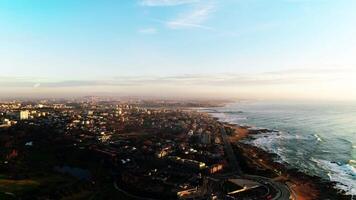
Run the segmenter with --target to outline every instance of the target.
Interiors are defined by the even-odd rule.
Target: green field
[[[39,182],[32,180],[16,180],[4,179],[0,179],[0,192],[6,192],[15,193],[20,193],[32,190],[37,188],[40,184]]]

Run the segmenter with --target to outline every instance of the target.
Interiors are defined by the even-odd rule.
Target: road
[[[268,178],[252,175],[243,174],[241,168],[240,168],[233,150],[230,142],[226,133],[225,128],[221,128],[221,132],[225,150],[229,160],[229,164],[232,169],[234,174],[242,178],[244,178],[254,180],[261,183],[267,183],[273,187],[273,189],[277,191],[277,193],[273,198],[273,200],[290,200],[291,198],[291,194],[290,190],[287,185],[286,185],[282,183],[276,182]]]
[[[276,182],[272,180],[269,178],[259,176],[251,175],[245,175],[242,177],[249,179],[257,181],[255,182],[264,183],[268,183],[273,189],[277,191],[277,195],[273,197],[273,200],[290,200],[290,198],[291,194],[289,189],[288,186],[282,183]]]
[[[232,168],[233,172],[240,176],[242,175],[242,172],[240,168],[233,150],[230,142],[229,141],[228,137],[224,128],[221,128],[221,132],[223,141],[224,143],[224,147],[229,160],[229,166]]]

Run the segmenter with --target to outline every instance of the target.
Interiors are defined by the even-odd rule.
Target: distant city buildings
[[[170,194],[176,197],[179,192],[199,187],[204,177],[223,172],[226,168],[226,157],[224,153],[224,146],[221,142],[220,124],[208,115],[193,110],[186,111],[175,108],[170,109],[158,107],[158,108],[145,107],[145,104],[135,104],[112,102],[105,102],[101,103],[88,101],[84,102],[47,102],[22,104],[16,103],[0,104],[0,118],[4,129],[17,123],[24,127],[28,126],[43,127],[51,126],[51,131],[55,131],[72,142],[71,146],[83,152],[87,152],[89,157],[94,155],[111,163],[119,174],[118,187],[129,188],[138,192],[138,194],[152,193],[169,198]],[[36,147],[42,143],[36,142],[36,138],[29,137],[21,144],[28,149]],[[18,157],[21,152],[13,151],[7,155],[8,160]],[[209,193],[200,189],[196,196],[203,196]],[[162,190],[163,186],[168,190]],[[60,141],[63,138],[56,138]]]
[[[20,110],[19,115],[20,120],[28,120],[29,118],[29,114],[31,113],[27,110],[23,110],[25,111],[21,111]]]

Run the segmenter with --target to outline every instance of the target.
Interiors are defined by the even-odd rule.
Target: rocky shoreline
[[[299,200],[317,200],[315,199],[326,200],[328,199],[333,200],[352,200],[353,196],[346,195],[344,191],[340,191],[334,187],[336,183],[321,178],[317,176],[312,176],[293,168],[286,163],[275,162],[278,155],[267,152],[258,147],[248,144],[242,142],[243,139],[254,139],[250,136],[268,132],[274,132],[274,130],[262,129],[257,129],[246,126],[241,126],[227,123],[223,123],[229,135],[230,142],[232,143],[236,155],[240,163],[240,167],[245,173],[258,175],[268,177],[284,183],[288,185],[293,195]]]

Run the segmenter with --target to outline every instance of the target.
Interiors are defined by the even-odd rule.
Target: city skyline
[[[356,95],[352,91],[356,91],[356,61],[354,57],[356,40],[356,29],[353,25],[356,21],[356,3],[350,0],[335,1],[281,0],[270,2],[259,0],[254,1],[212,0],[144,0],[116,2],[117,1],[59,1],[43,2],[35,0],[27,1],[5,1],[0,1],[0,53],[0,64],[1,74],[0,87],[1,97],[18,96],[39,97],[89,95],[103,94],[192,98],[291,99],[356,100]]]

